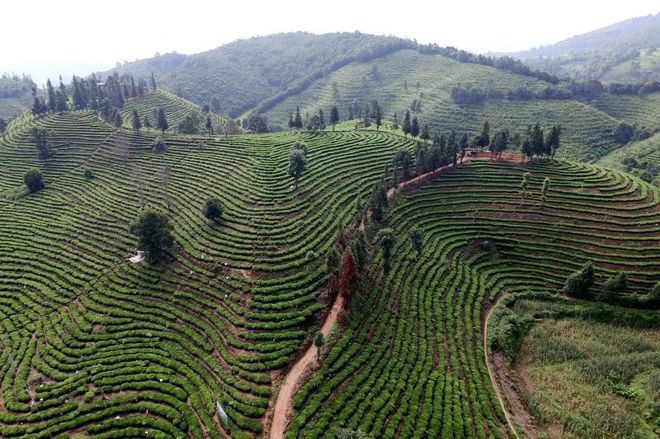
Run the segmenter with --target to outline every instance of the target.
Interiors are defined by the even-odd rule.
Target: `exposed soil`
[[[270,428],[269,438],[274,439],[283,439],[288,426],[293,408],[292,403],[293,397],[298,389],[303,385],[311,373],[319,366],[317,358],[317,348],[313,343],[300,359],[295,362],[283,379],[277,397],[273,412],[272,422]],[[323,324],[320,331],[325,336],[327,336],[334,324],[337,322],[343,308],[343,298],[338,294],[334,302],[330,311]]]
[[[523,429],[525,436],[534,439],[538,438],[538,431],[533,418],[527,409],[520,396],[519,389],[524,388],[529,389],[531,383],[522,370],[518,371],[514,369],[509,368],[506,359],[502,353],[496,351],[492,353],[492,360],[489,356],[490,350],[488,346],[488,326],[490,317],[499,300],[493,306],[488,309],[484,321],[484,354],[487,367],[490,378],[510,429],[516,439],[520,439],[516,431],[516,427]],[[519,372],[523,376],[520,380]]]

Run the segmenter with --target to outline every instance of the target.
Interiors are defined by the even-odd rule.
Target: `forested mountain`
[[[606,81],[621,81],[634,82],[642,80],[658,80],[660,76],[660,13],[629,19],[594,31],[572,37],[554,44],[508,54],[511,56],[525,60],[531,66],[562,76],[568,76],[578,79],[598,79]]]
[[[338,33],[319,35],[301,32],[296,32],[239,40],[209,51],[185,57],[170,55],[126,64],[118,68],[118,72],[139,76],[162,58],[167,56],[166,68],[155,69],[156,78],[162,86],[182,97],[202,105],[209,104],[214,111],[236,117],[253,108],[260,102],[277,95],[308,80],[320,77],[352,61],[371,59],[414,44],[409,41],[394,37],[383,37],[358,33]]]

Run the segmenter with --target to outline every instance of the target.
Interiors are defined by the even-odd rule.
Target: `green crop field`
[[[347,327],[330,349],[319,371],[295,396],[296,413],[287,437],[325,437],[343,427],[377,437],[511,437],[488,376],[484,359],[482,327],[484,309],[500,292],[537,291],[557,291],[566,277],[588,259],[596,264],[597,285],[619,269],[629,273],[632,290],[642,293],[650,290],[660,277],[660,224],[659,191],[619,173],[592,166],[563,162],[553,162],[524,168],[517,164],[480,161],[464,164],[401,198],[386,217],[398,238],[393,251],[393,268],[386,277],[375,262],[369,274],[373,286],[365,292]],[[406,233],[413,225],[422,229],[426,236],[423,253],[416,259]],[[521,208],[518,188],[524,171],[532,172],[530,193]],[[551,178],[551,190],[543,207],[538,195],[544,177]]]
[[[132,98],[128,100],[121,110],[124,126],[130,129],[133,112],[136,109],[143,122],[147,117],[154,128],[157,120],[155,112],[160,108],[163,108],[171,131],[175,131],[178,125],[185,117],[194,113],[198,115],[201,121],[201,128],[204,129],[204,125],[206,121],[206,114],[203,114],[200,107],[193,103],[166,91],[160,90],[154,90],[141,97]],[[234,122],[227,118],[212,113],[208,113],[211,115],[214,132],[221,134],[234,134],[243,131]]]
[[[222,405],[231,419],[227,430],[234,436],[260,434],[272,389],[270,371],[287,365],[320,310],[319,291],[326,279],[322,259],[337,228],[352,220],[354,197],[368,193],[397,149],[411,148],[413,143],[380,133],[288,134],[218,138],[166,135],[167,153],[151,153],[152,134],[137,135],[107,126],[90,112],[70,112],[41,118],[35,123],[50,130],[55,156],[40,164],[29,136],[30,123],[17,127],[0,143],[0,274],[0,331],[3,408],[0,420],[0,436],[56,437],[81,430],[99,437],[128,437],[143,433],[164,436],[221,437],[215,402]],[[136,251],[127,227],[144,205],[157,208],[169,214],[179,248],[165,266],[134,265],[126,259]],[[300,191],[292,191],[290,179],[285,177],[288,153],[294,140],[308,143],[311,168],[300,181]],[[227,206],[223,225],[212,226],[200,215],[203,202],[213,194]],[[24,194],[21,174],[30,167],[43,170],[46,189],[36,194]],[[92,169],[96,178],[86,181],[83,170]]]
[[[643,121],[645,125],[658,125],[653,115],[658,113],[660,106],[655,98],[624,97],[623,102],[629,102],[625,107],[610,113],[610,107],[620,103],[618,96],[601,102],[599,108],[574,100],[548,100],[514,101],[502,99],[488,99],[481,105],[458,105],[449,97],[453,86],[473,86],[505,92],[522,87],[537,92],[548,86],[545,82],[481,65],[461,63],[439,55],[424,55],[411,50],[403,50],[371,62],[353,63],[328,75],[300,93],[292,96],[265,113],[271,125],[285,127],[290,113],[299,106],[302,114],[315,114],[321,108],[328,114],[331,105],[338,105],[341,121],[349,117],[349,107],[353,102],[362,106],[375,100],[382,106],[385,120],[389,120],[396,112],[400,123],[405,112],[415,100],[421,102],[421,111],[412,114],[418,116],[421,124],[428,124],[432,132],[444,133],[454,129],[460,132],[474,133],[486,118],[494,129],[508,129],[515,132],[537,122],[548,125],[561,123],[564,135],[562,148],[557,153],[562,158],[592,161],[618,147],[611,134],[621,118],[630,122]],[[368,74],[375,64],[378,74],[377,80]],[[638,101],[647,104],[646,110],[636,111]]]
[[[0,147],[0,437],[64,438],[69,437],[263,437],[268,431],[283,372],[310,341],[335,295],[324,262],[340,230],[354,230],[359,220],[356,197],[366,201],[399,150],[415,151],[414,140],[376,130],[272,133],[263,135],[195,136],[164,132],[165,152],[152,151],[157,131],[134,132],[106,124],[93,111],[70,111],[37,117],[27,114],[12,121]],[[639,179],[593,165],[554,160],[530,165],[477,159],[461,164],[417,188],[402,190],[384,217],[396,236],[392,270],[384,276],[375,243],[358,292],[339,329],[327,340],[320,369],[296,392],[287,437],[330,437],[344,427],[378,437],[511,437],[511,432],[486,367],[483,337],[484,312],[501,292],[557,291],[569,274],[589,259],[596,265],[596,288],[620,269],[628,272],[631,297],[648,293],[660,279],[660,192]],[[129,226],[144,208],[154,208],[169,216],[176,244],[161,264],[133,263],[128,258],[138,250]],[[306,143],[309,166],[296,188],[287,173],[289,152],[296,141]],[[147,111],[156,102],[180,102],[158,91],[128,103],[121,111]],[[209,223],[201,212],[208,197],[218,197],[226,208],[221,223]],[[45,128],[54,155],[40,160],[31,132],[34,127]],[[33,194],[26,191],[22,177],[30,168],[42,171],[46,188]],[[406,234],[415,225],[424,232],[424,252],[416,258]],[[532,172],[528,195],[522,207],[518,188],[524,171]],[[551,178],[551,189],[543,206],[538,193],[545,176]],[[172,120],[185,113],[185,104],[166,109]],[[373,240],[374,224],[366,224],[367,239]],[[227,413],[226,421],[219,416],[218,404]]]

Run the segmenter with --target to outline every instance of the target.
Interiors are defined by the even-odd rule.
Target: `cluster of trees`
[[[418,52],[425,54],[436,54],[451,58],[463,63],[468,63],[477,64],[494,67],[499,69],[525,76],[533,77],[540,80],[554,84],[559,83],[559,78],[546,72],[532,69],[517,59],[508,56],[500,57],[493,57],[476,54],[464,50],[460,50],[453,47],[441,47],[436,44],[418,44],[416,48]]]
[[[49,134],[47,130],[43,128],[38,127],[34,127],[31,132],[32,140],[33,140],[38,151],[39,157],[41,160],[45,160],[51,157],[54,153],[53,149],[51,148],[49,138]]]
[[[502,99],[522,101],[537,100],[560,100],[570,99],[593,100],[607,92],[618,95],[625,94],[645,94],[660,91],[660,82],[650,82],[635,84],[628,84],[612,83],[605,86],[598,80],[578,81],[563,81],[559,86],[548,86],[538,92],[525,87],[518,87],[505,92],[491,88],[486,89],[469,86],[458,86],[452,87],[450,94],[453,101],[460,105],[477,105],[483,103],[487,99]]]
[[[304,127],[310,131],[320,131],[326,128],[327,124],[333,127],[340,121],[339,111],[337,106],[332,106],[329,113],[329,118],[327,118],[323,109],[319,109],[318,112],[312,115],[306,114],[305,120],[304,122],[300,112],[300,108],[298,105],[294,113],[289,113],[288,128],[301,129]]]
[[[43,177],[40,171],[36,170],[28,170],[24,175],[24,182],[30,193],[34,193],[37,192],[45,187],[45,185],[43,181]]]
[[[561,131],[561,125],[553,125],[546,135],[538,122],[533,127],[529,125],[523,137],[517,136],[515,141],[520,143],[523,156],[527,157],[531,160],[532,158],[545,156],[553,159],[555,154],[560,145]]]
[[[622,145],[628,143],[632,141],[636,141],[648,139],[652,135],[652,131],[644,127],[639,127],[635,124],[631,125],[627,123],[622,121],[615,128],[612,132],[613,137],[616,142]]]
[[[57,90],[48,78],[46,85],[46,96],[43,100],[35,87],[32,88],[33,100],[32,112],[37,116],[48,112],[63,112],[69,110],[79,110],[87,108],[97,111],[106,120],[116,125],[121,119],[118,109],[124,105],[126,99],[142,96],[150,89],[156,89],[155,79],[152,73],[150,86],[145,79],[140,79],[136,82],[132,76],[126,75],[119,76],[116,72],[106,78],[106,82],[101,84],[94,73],[90,78],[80,78],[74,75],[70,86],[66,87],[61,78]]]
[[[407,110],[404,116],[404,119],[402,125],[402,129],[405,137],[409,134],[414,138],[420,135],[420,127],[419,122],[417,116],[411,117],[410,111]],[[423,138],[424,140],[428,140],[428,127],[425,131],[425,135]]]
[[[30,92],[36,85],[28,75],[24,75],[20,76],[15,74],[9,74],[5,73],[0,76],[0,98],[18,98],[23,96]]]
[[[416,164],[418,174],[425,173],[450,164],[456,164],[458,160],[463,158],[468,144],[468,138],[467,134],[459,135],[453,130],[448,134],[434,135],[432,143],[430,146],[425,143],[418,143],[415,150]]]
[[[660,187],[660,179],[656,179],[660,174],[660,166],[647,160],[641,161],[634,157],[628,157],[621,161],[626,168],[626,171],[638,177],[648,183],[652,183]]]
[[[602,285],[600,292],[601,297],[606,301],[619,304],[654,308],[660,305],[660,282],[655,285],[651,292],[643,295],[626,295],[629,286],[627,273],[623,272],[619,272],[608,278]],[[595,279],[595,270],[592,262],[588,261],[581,269],[568,276],[565,282],[564,291],[570,296],[584,299],[592,297],[594,291],[592,291]]]
[[[8,125],[5,119],[4,118],[0,118],[0,136],[4,136],[5,133]]]

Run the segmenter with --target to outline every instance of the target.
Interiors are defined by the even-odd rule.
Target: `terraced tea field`
[[[28,133],[30,124],[12,131],[0,145],[0,193],[0,324],[2,403],[0,430],[1,437],[54,437],[77,433],[105,437],[163,436],[222,437],[225,431],[235,437],[259,435],[273,390],[270,372],[286,365],[320,311],[319,292],[326,278],[322,260],[338,226],[352,221],[355,195],[366,195],[396,151],[413,145],[399,138],[376,133],[286,134],[209,138],[166,135],[167,153],[151,153],[152,135],[113,129],[86,112],[47,116],[36,123],[51,131],[55,155],[42,165]],[[167,264],[155,267],[127,262],[136,244],[127,227],[145,205],[168,213],[179,248]],[[301,179],[299,191],[293,191],[286,170],[289,149],[294,141],[304,141],[309,147],[310,169]],[[222,225],[212,226],[201,215],[202,204],[210,195],[220,198],[227,209]],[[32,167],[43,170],[46,188],[37,194],[23,194],[22,173]],[[224,427],[216,412],[218,401],[230,418]],[[86,181],[83,170],[92,169],[96,178]]]
[[[153,153],[154,132],[138,134],[108,126],[89,111],[16,120],[0,146],[0,437],[196,437],[262,437],[278,386],[275,372],[289,365],[327,305],[325,256],[338,230],[355,223],[355,195],[366,198],[398,150],[414,150],[413,142],[396,135],[367,131],[225,136],[187,136],[165,133],[166,153]],[[378,253],[368,272],[373,285],[361,294],[320,369],[295,396],[295,413],[287,436],[322,437],[347,426],[377,437],[511,437],[484,362],[482,319],[484,308],[502,291],[556,290],[571,271],[590,258],[597,267],[597,284],[619,269],[629,273],[631,290],[645,294],[660,278],[660,214],[658,190],[625,175],[594,166],[560,162],[531,165],[530,194],[520,208],[519,184],[526,168],[517,163],[476,160],[444,173],[418,190],[408,190],[386,214],[397,237],[391,274],[383,277]],[[153,207],[169,215],[177,245],[162,265],[133,264],[126,259],[135,253],[135,241],[128,226],[144,207]],[[296,190],[287,174],[288,156],[294,141],[308,146],[309,167]],[[29,133],[34,123],[48,130],[54,156],[41,162]],[[23,173],[32,167],[42,170],[47,188],[28,196],[22,184]],[[218,197],[225,207],[222,224],[211,224],[200,214],[206,198]],[[414,259],[406,233],[416,224],[426,235],[422,257]],[[545,206],[540,207],[538,192],[545,175],[553,181]],[[227,422],[219,416],[218,405],[227,413]],[[85,179],[84,170],[92,170],[95,178]]]
[[[421,104],[421,110],[415,113],[421,124],[428,124],[432,132],[445,133],[454,130],[476,134],[484,119],[488,119],[492,130],[507,128],[513,132],[524,130],[527,125],[540,122],[546,126],[560,124],[563,128],[562,145],[557,153],[559,157],[575,160],[592,161],[619,146],[612,139],[611,133],[621,119],[631,122],[639,122],[655,128],[658,122],[652,118],[660,107],[655,96],[640,98],[635,96],[631,97],[604,99],[596,107],[576,100],[548,100],[514,101],[503,99],[487,99],[483,104],[457,105],[451,98],[451,89],[455,86],[472,86],[482,89],[492,89],[504,93],[523,87],[535,92],[542,91],[549,83],[485,66],[461,63],[439,55],[423,55],[410,50],[403,50],[370,62],[355,62],[336,71],[319,80],[300,93],[293,95],[266,112],[270,125],[285,127],[290,113],[299,105],[302,115],[317,113],[320,107],[328,114],[332,105],[338,106],[341,120],[349,118],[349,108],[353,103],[363,110],[365,105],[377,99],[383,110],[383,119],[389,121],[395,112],[401,124],[405,112],[415,100]],[[377,78],[370,73],[374,65],[377,70]]]
[[[200,129],[205,131],[206,114],[203,114],[200,107],[193,103],[171,93],[166,91],[157,89],[146,94],[145,96],[133,98],[128,100],[121,110],[122,119],[126,128],[131,128],[133,110],[137,110],[143,122],[147,117],[154,128],[156,125],[157,118],[155,113],[159,108],[163,108],[169,125],[169,130],[174,132],[181,121],[187,116],[195,113],[200,115]],[[242,132],[242,129],[236,125],[233,121],[225,117],[210,112],[212,120],[214,131],[219,134],[234,134]]]
[[[328,437],[342,428],[361,431],[372,437],[496,437],[516,437],[507,427],[502,408],[493,389],[484,359],[483,324],[484,309],[500,294],[531,290],[557,292],[567,276],[588,260],[594,261],[597,275],[595,291],[606,278],[621,269],[629,274],[631,292],[646,293],[660,280],[660,192],[641,182],[597,167],[564,162],[543,163],[524,168],[515,163],[474,161],[444,173],[429,184],[408,192],[388,214],[387,220],[397,237],[390,275],[384,276],[380,266],[371,267],[372,288],[362,293],[365,305],[353,310],[347,328],[330,349],[320,369],[295,397],[296,413],[287,437]],[[406,232],[416,225],[426,234],[423,253],[416,259]],[[532,173],[526,201],[522,208],[519,188],[524,170]],[[542,207],[539,192],[545,176],[552,179],[546,203]]]

